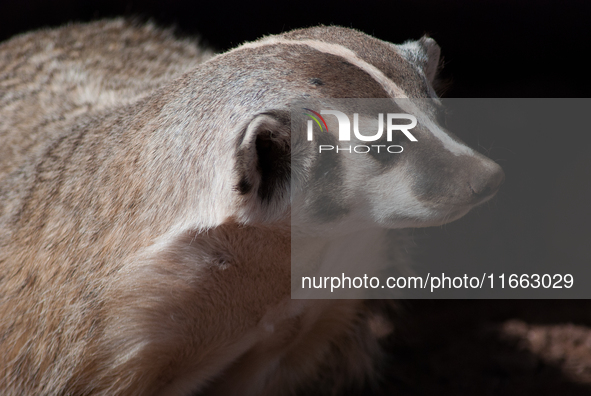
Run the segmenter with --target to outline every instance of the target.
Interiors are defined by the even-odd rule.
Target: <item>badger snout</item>
[[[450,154],[437,153],[424,163],[414,162],[415,168],[422,172],[414,172],[412,191],[421,204],[431,209],[433,214],[437,213],[448,221],[462,216],[472,208],[488,200],[494,196],[504,181],[505,175],[500,166],[490,159],[479,153],[473,153],[457,156]]]
[[[493,197],[499,189],[505,178],[504,172],[500,166],[494,162],[488,159],[476,170],[467,183],[470,195],[470,200],[474,204],[479,204]]]

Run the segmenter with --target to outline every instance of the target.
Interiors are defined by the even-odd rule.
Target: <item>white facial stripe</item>
[[[394,99],[397,104],[405,111],[417,117],[418,124],[428,128],[432,135],[436,137],[443,144],[444,148],[457,156],[464,155],[473,156],[474,152],[471,148],[454,140],[436,124],[410,100],[398,100]]]
[[[401,108],[411,114],[416,116],[419,124],[427,127],[432,134],[441,141],[444,147],[449,151],[455,155],[474,155],[473,150],[466,146],[454,140],[413,104],[403,90],[374,66],[361,59],[351,50],[341,45],[328,43],[316,40],[291,40],[275,37],[268,37],[257,42],[247,43],[228,52],[229,53],[244,49],[257,48],[279,44],[292,45],[306,45],[319,51],[341,57],[369,74],[375,81],[379,83]]]
[[[232,51],[244,49],[255,48],[279,44],[294,45],[304,45],[315,49],[321,52],[330,54],[344,58],[350,63],[358,67],[367,73],[382,86],[391,97],[407,98],[407,96],[401,88],[388,78],[377,68],[361,59],[351,50],[341,45],[328,43],[316,40],[290,40],[274,37],[269,37],[257,42],[245,44]]]

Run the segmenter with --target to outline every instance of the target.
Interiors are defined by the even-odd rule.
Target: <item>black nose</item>
[[[486,200],[494,195],[498,190],[505,178],[504,172],[500,166],[494,162],[489,160],[483,168],[476,173],[468,183],[469,187],[471,191],[473,200],[477,202]]]

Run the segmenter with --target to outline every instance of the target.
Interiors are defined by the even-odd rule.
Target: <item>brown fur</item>
[[[48,134],[55,135],[68,126],[78,123],[75,119],[82,118],[133,102],[212,56],[212,52],[198,48],[194,42],[175,39],[171,31],[157,29],[152,25],[137,26],[125,20],[98,21],[87,25],[72,24],[60,29],[46,30],[21,35],[0,45],[0,114],[2,118],[0,125],[0,178],[28,158],[38,145],[48,140]]]

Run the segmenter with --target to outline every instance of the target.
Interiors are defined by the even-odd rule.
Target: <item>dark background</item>
[[[442,77],[453,79],[452,84],[446,95],[452,97],[586,97],[591,83],[588,77],[589,62],[585,57],[589,51],[591,3],[587,1],[510,0],[374,1],[287,2],[283,1],[211,1],[205,2],[182,0],[155,1],[151,0],[97,0],[89,1],[61,0],[1,0],[0,5],[0,39],[4,40],[14,34],[36,28],[58,26],[69,21],[85,21],[122,15],[137,16],[153,20],[165,26],[176,25],[182,33],[199,34],[217,50],[226,50],[243,42],[253,40],[265,35],[318,24],[335,24],[358,29],[382,39],[397,43],[429,34],[441,45],[446,62]]]
[[[0,40],[35,28],[58,26],[70,21],[84,21],[124,15],[176,26],[180,35],[201,35],[205,42],[220,52],[260,36],[323,23],[352,27],[396,44],[428,34],[440,44],[446,65],[440,76],[450,84],[444,96],[454,98],[583,98],[589,96],[591,39],[591,1],[503,0],[286,2],[275,1],[243,2],[144,1],[0,0]],[[591,305],[587,300],[485,301],[413,301],[401,302],[399,327],[389,346],[391,359],[384,387],[397,394],[424,395],[591,394]],[[499,126],[498,130],[460,135],[468,144],[499,162],[506,172],[506,182],[496,198],[459,221],[442,227],[414,231],[416,263],[466,264],[488,262],[502,264],[505,268],[513,263],[555,263],[558,272],[563,264],[590,266],[591,170],[589,127],[540,132],[533,130],[509,131]],[[575,282],[588,282],[591,290],[591,280],[577,278]]]

